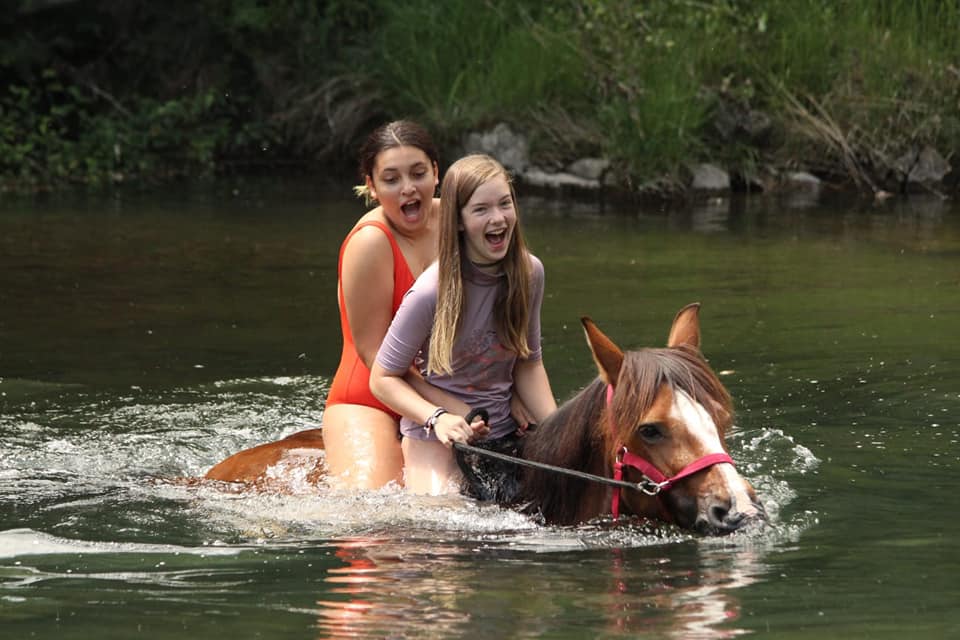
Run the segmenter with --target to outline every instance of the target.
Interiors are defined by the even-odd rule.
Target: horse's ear
[[[687,345],[700,349],[700,334],[699,315],[700,303],[693,303],[686,306],[678,312],[673,322],[669,335],[667,343],[667,347],[675,347],[681,345]]]
[[[587,317],[582,317],[581,321],[584,327],[586,337],[601,377],[608,384],[616,384],[623,361],[623,351],[604,334],[603,334],[591,319]]]

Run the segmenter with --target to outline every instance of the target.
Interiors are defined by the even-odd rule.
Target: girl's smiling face
[[[467,259],[482,268],[488,268],[492,271],[498,271],[500,262],[506,256],[517,220],[517,216],[512,192],[505,176],[498,175],[478,186],[468,201],[462,208],[460,214],[460,228],[464,236],[464,248]]]
[[[372,196],[378,200],[383,209],[384,214],[392,224],[400,230],[414,230],[427,223],[432,207],[433,197],[438,181],[438,168],[420,148],[409,146],[400,146],[387,149],[379,153],[374,164],[373,175],[367,177],[367,184]]]

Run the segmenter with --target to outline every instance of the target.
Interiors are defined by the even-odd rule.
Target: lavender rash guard
[[[465,259],[462,266],[465,306],[451,357],[452,375],[434,373],[426,374],[426,362],[438,296],[438,266],[436,262],[423,272],[406,294],[378,351],[375,361],[390,373],[402,374],[414,363],[429,383],[457,397],[473,408],[485,408],[489,411],[490,438],[503,437],[518,428],[510,413],[510,403],[516,354],[503,346],[498,338],[494,322],[494,308],[499,288],[506,285],[505,275],[487,275]],[[541,261],[531,254],[531,296],[527,341],[531,351],[528,360],[541,360],[540,313],[544,289],[544,269]],[[437,440],[433,432],[427,433],[421,424],[403,416],[400,425],[401,433],[405,436],[421,440]]]

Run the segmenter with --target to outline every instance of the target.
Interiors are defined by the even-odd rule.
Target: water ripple
[[[431,498],[410,495],[394,487],[360,493],[325,487],[319,492],[309,483],[293,494],[223,492],[215,483],[186,486],[167,480],[201,476],[211,465],[240,449],[277,439],[320,423],[326,378],[304,376],[236,379],[161,392],[136,389],[90,393],[82,389],[56,389],[56,398],[48,402],[33,393],[0,417],[0,439],[5,445],[0,453],[0,503],[38,505],[21,524],[79,539],[221,541],[233,545],[259,544],[282,545],[366,535],[410,536],[440,540],[466,540],[541,552],[654,546],[687,542],[695,538],[674,528],[637,523],[613,526],[603,522],[576,528],[541,527],[514,511],[479,504],[461,497]],[[811,451],[777,428],[736,431],[729,443],[742,472],[754,483],[772,518],[768,527],[726,540],[739,544],[756,544],[763,540],[790,539],[816,522],[816,514],[800,513],[783,520],[780,512],[797,497],[789,478],[817,471],[819,462]]]

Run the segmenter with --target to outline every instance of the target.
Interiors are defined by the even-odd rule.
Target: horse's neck
[[[566,468],[601,475],[608,475],[606,453],[611,450],[606,436],[607,428],[602,422],[605,399],[605,385],[597,380],[564,404],[528,436],[524,449],[524,458]],[[608,491],[606,487],[550,472],[530,469],[525,475],[522,493],[528,504],[538,509],[547,522],[558,524],[574,524],[602,514],[607,504]]]
[[[530,435],[526,447],[543,461],[559,466],[596,473],[602,473],[603,462],[608,445],[606,441],[606,431],[600,423],[606,385],[598,378],[561,406]]]

